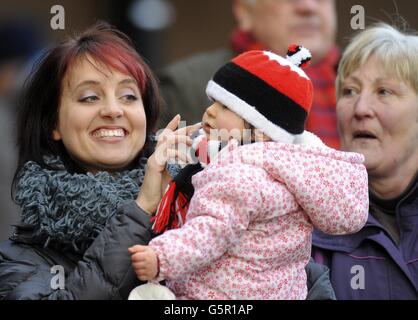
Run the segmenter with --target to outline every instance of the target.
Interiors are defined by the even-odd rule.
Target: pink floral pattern
[[[331,234],[348,234],[360,230],[366,222],[368,213],[368,198],[367,175],[363,162],[365,158],[359,154],[342,152],[326,147],[313,147],[272,142],[256,143],[240,146],[232,140],[205,169],[193,177],[195,193],[191,201],[186,224],[180,229],[170,231],[152,240],[150,244],[156,251],[160,260],[160,279],[167,279],[167,286],[181,299],[305,299],[307,294],[305,266],[309,261],[311,250],[311,234],[314,227]]]

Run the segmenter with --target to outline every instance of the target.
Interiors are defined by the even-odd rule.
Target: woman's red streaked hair
[[[136,81],[141,92],[147,124],[145,145],[131,166],[135,167],[140,157],[147,157],[152,153],[154,146],[153,136],[158,116],[160,101],[157,82],[151,70],[135,50],[129,38],[117,29],[104,22],[99,22],[78,35],[66,39],[46,53],[35,66],[26,83],[17,123],[17,142],[19,154],[18,164],[13,184],[15,184],[19,171],[26,162],[34,161],[43,167],[50,168],[44,161],[44,156],[59,156],[62,160],[68,171],[83,172],[83,168],[79,167],[70,156],[61,141],[52,140],[52,133],[56,126],[58,119],[59,107],[63,84],[66,75],[79,59],[87,58],[98,67],[104,66],[132,76]]]

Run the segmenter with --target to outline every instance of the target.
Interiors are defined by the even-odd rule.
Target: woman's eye
[[[356,92],[357,91],[353,88],[349,87],[345,88],[343,88],[342,91],[342,96],[348,97],[353,96]]]
[[[99,98],[96,96],[89,96],[87,97],[82,98],[78,101],[80,102],[85,103],[92,103],[98,100]]]
[[[385,88],[379,88],[378,90],[378,94],[381,96],[388,96],[392,94],[392,91],[389,90]]]
[[[138,100],[138,99],[135,95],[127,94],[129,95],[125,95],[121,97],[124,100],[128,102],[133,102]]]

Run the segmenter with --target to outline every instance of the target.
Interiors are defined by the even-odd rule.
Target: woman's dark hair
[[[78,59],[88,56],[110,68],[114,68],[122,73],[129,74],[137,81],[141,93],[145,111],[147,128],[145,144],[135,161],[144,156],[148,157],[153,149],[152,133],[154,133],[160,105],[160,100],[157,82],[151,70],[135,50],[129,37],[105,22],[98,22],[80,34],[68,38],[47,52],[37,63],[26,81],[17,121],[17,131],[18,165],[13,179],[12,192],[13,196],[22,166],[29,161],[33,161],[45,168],[53,169],[45,161],[44,156],[49,155],[60,157],[69,172],[86,172],[68,154],[62,142],[53,140],[52,133],[56,127],[58,118],[60,99],[62,92],[63,80],[67,72]]]

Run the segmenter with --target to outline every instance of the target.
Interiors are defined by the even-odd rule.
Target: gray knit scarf
[[[90,173],[85,174],[69,173],[59,158],[47,157],[45,162],[57,170],[49,170],[41,167],[36,163],[31,161],[26,163],[22,169],[17,186],[16,201],[22,210],[22,223],[33,225],[35,229],[32,240],[45,246],[52,245],[73,250],[79,253],[83,253],[97,236],[110,218],[115,215],[117,207],[124,201],[134,200],[137,196],[143,181],[147,158],[140,158],[138,169],[114,173],[100,172],[94,175]]]

